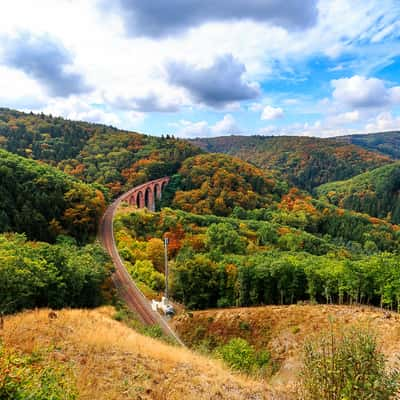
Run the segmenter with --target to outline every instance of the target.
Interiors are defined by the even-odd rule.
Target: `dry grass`
[[[175,326],[182,339],[189,343],[194,343],[200,339],[196,336],[199,332],[204,333],[204,339],[212,339],[217,342],[225,342],[233,337],[242,337],[258,348],[266,348],[270,351],[272,358],[278,362],[279,369],[270,382],[273,387],[287,392],[297,382],[297,374],[301,365],[301,352],[305,338],[329,328],[330,318],[337,324],[355,324],[368,325],[377,333],[379,342],[391,365],[396,363],[400,354],[400,315],[395,313],[386,313],[378,309],[366,307],[323,305],[293,305],[291,306],[269,306],[263,307],[210,310],[197,312],[180,316],[175,319]]]
[[[47,349],[48,358],[70,365],[75,372],[80,399],[88,400],[149,399],[159,400],[174,399],[196,400],[227,399],[289,399],[295,383],[300,364],[300,352],[305,338],[328,327],[330,315],[339,323],[350,324],[369,324],[377,332],[384,351],[393,364],[400,352],[400,315],[392,313],[389,318],[380,310],[358,307],[297,305],[284,307],[277,306],[203,311],[177,317],[176,326],[183,336],[189,338],[198,326],[207,327],[207,334],[225,341],[232,337],[242,336],[258,347],[268,347],[274,359],[281,361],[280,368],[270,383],[274,391],[266,383],[233,374],[217,361],[195,354],[189,350],[171,346],[139,334],[111,318],[115,311],[112,307],[105,307],[94,310],[69,310],[57,311],[57,318],[49,319],[49,310],[30,311],[6,318],[4,330],[0,331],[0,337],[7,346],[28,353],[41,349]]]
[[[115,310],[109,306],[94,310],[63,310],[57,312],[57,318],[49,319],[49,310],[30,311],[6,318],[4,330],[0,332],[0,336],[6,346],[28,353],[41,349],[48,349],[48,357],[71,365],[75,372],[80,399],[94,400],[141,399],[255,399],[271,399],[276,398],[263,383],[253,381],[238,375],[234,375],[217,362],[195,354],[188,350],[171,346],[141,335],[111,318]]]

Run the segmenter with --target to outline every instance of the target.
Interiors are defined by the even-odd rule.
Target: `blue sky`
[[[103,123],[126,129],[158,135],[169,133],[182,137],[217,136],[233,134],[306,135],[326,137],[351,133],[373,132],[400,129],[400,2],[396,0],[285,0],[256,0],[136,0],[56,0],[14,0],[4,3],[0,17],[0,106],[58,115],[68,118]]]

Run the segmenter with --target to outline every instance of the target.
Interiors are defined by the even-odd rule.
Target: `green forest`
[[[52,245],[47,243],[27,241],[26,236],[21,234],[2,234],[0,238],[0,311],[8,313],[24,309],[31,309],[37,307],[50,307],[56,309],[67,307],[93,307],[102,304],[105,299],[107,285],[110,286],[110,278],[113,267],[100,245],[94,244],[79,246],[69,237],[60,237],[57,243]]]
[[[71,177],[48,165],[31,160],[0,150],[0,232],[16,232],[25,233],[31,239],[53,242],[58,235],[68,235],[73,237],[80,243],[89,241],[97,232],[98,223],[106,207],[105,190],[98,187],[89,185]]]
[[[317,193],[321,198],[341,207],[365,213],[375,217],[384,218],[398,224],[400,223],[400,163],[395,163],[383,167],[372,170],[346,181],[334,182],[323,185],[317,189]]]
[[[345,141],[366,149],[384,154],[389,156],[395,159],[400,159],[400,131],[393,131],[391,132],[383,132],[367,134],[360,134],[348,136],[337,139]]]
[[[329,303],[361,303],[397,309],[400,301],[399,270],[400,231],[399,222],[399,165],[383,146],[397,140],[395,133],[383,136],[381,141],[349,137],[337,139],[249,137],[228,137],[188,142],[171,136],[154,137],[101,125],[0,109],[0,233],[0,286],[0,304],[4,313],[40,306],[63,307],[93,307],[112,297],[111,280],[112,267],[108,257],[95,240],[100,219],[108,204],[124,191],[149,180],[166,176],[171,178],[154,213],[125,205],[119,210],[114,227],[118,248],[130,274],[149,298],[157,298],[164,289],[164,259],[163,238],[168,237],[171,268],[171,291],[174,299],[190,309],[271,304],[290,304],[302,301]]]
[[[97,183],[109,188],[112,196],[120,194],[134,186],[141,183],[175,173],[184,159],[200,152],[200,149],[182,140],[175,139],[169,136],[157,137],[119,130],[112,127],[91,123],[71,121],[42,114],[36,115],[0,108],[0,147],[10,152],[29,158],[42,161],[58,168],[64,172],[88,183]]]

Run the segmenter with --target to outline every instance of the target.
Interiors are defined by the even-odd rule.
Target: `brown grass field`
[[[25,353],[31,353],[40,349],[48,349],[47,354],[50,359],[66,363],[74,370],[80,399],[89,400],[150,399],[195,399],[199,400],[218,399],[265,399],[274,398],[265,383],[253,381],[245,377],[233,374],[218,362],[196,354],[187,349],[172,346],[139,334],[126,326],[112,319],[114,308],[104,307],[96,310],[67,310],[57,311],[57,318],[49,318],[49,310],[30,311],[7,317],[5,321],[4,331],[0,331],[0,338],[6,347]]]
[[[49,318],[49,309],[30,311],[6,317],[4,329],[0,331],[0,339],[7,348],[28,354],[43,349],[49,360],[64,364],[73,369],[80,399],[89,400],[148,399],[195,400],[228,399],[297,399],[294,390],[301,361],[301,351],[304,340],[312,335],[329,328],[330,320],[335,324],[357,324],[368,325],[376,332],[383,351],[393,366],[400,355],[400,316],[394,313],[388,314],[376,309],[362,307],[297,305],[293,306],[275,306],[201,311],[177,316],[174,323],[182,338],[190,345],[207,338],[223,343],[234,337],[244,337],[257,348],[267,348],[278,367],[272,378],[250,378],[231,372],[217,360],[139,334],[130,328],[112,318],[116,311],[111,307],[104,307],[94,310],[68,310],[56,311],[57,318]]]

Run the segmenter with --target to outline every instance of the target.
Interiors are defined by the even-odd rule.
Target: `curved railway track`
[[[158,180],[148,182],[132,189],[115,200],[107,209],[101,220],[99,230],[99,239],[103,246],[107,251],[112,259],[115,269],[112,279],[121,296],[132,311],[136,312],[138,316],[145,325],[159,325],[165,334],[175,339],[179,344],[184,345],[183,343],[161,315],[152,309],[150,303],[143,294],[132,279],[124,265],[122,260],[118,252],[114,238],[113,227],[113,222],[115,213],[120,203],[131,195],[134,191],[146,189],[147,185],[152,185]]]

